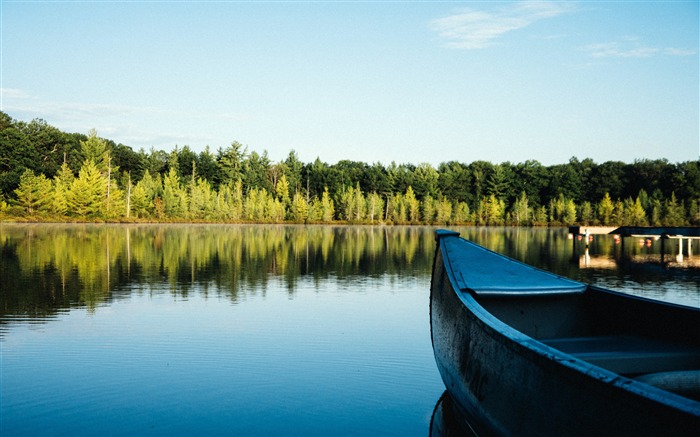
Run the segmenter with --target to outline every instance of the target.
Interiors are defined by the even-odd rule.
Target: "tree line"
[[[17,121],[0,111],[0,214],[7,218],[53,220],[269,222],[320,223],[453,224],[541,226],[572,225],[700,225],[700,161],[671,163],[666,160],[637,160],[632,163],[610,161],[599,164],[590,159],[571,158],[568,163],[546,166],[532,159],[522,163],[475,161],[468,164],[456,161],[443,162],[436,168],[429,164],[375,164],[345,160],[330,165],[318,159],[305,164],[292,149],[284,161],[272,162],[266,151],[260,154],[236,142],[212,152],[208,147],[198,154],[185,145],[168,152],[154,149],[134,151],[131,147],[100,137],[94,130],[86,134],[65,133],[39,119],[29,122]]]

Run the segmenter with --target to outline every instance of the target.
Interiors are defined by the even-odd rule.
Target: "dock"
[[[615,235],[619,235],[622,237],[634,237],[663,238],[667,239],[678,238],[700,239],[700,227],[647,227],[621,226],[608,233]]]
[[[613,228],[609,227],[583,226],[570,226],[568,232],[574,236],[586,235],[585,244],[586,250],[588,250],[589,240],[590,236],[596,234],[598,235],[605,234],[614,236],[624,246],[625,239],[630,237],[646,240],[661,240],[661,256],[662,262],[664,261],[665,245],[666,240],[678,240],[678,252],[676,256],[676,262],[681,263],[685,262],[683,253],[685,241],[687,239],[687,252],[689,259],[693,254],[693,242],[700,239],[700,227],[692,227],[648,226],[644,227],[640,226],[624,226]],[[574,248],[576,248],[576,238],[574,238]],[[583,264],[588,264],[585,260]]]
[[[617,229],[619,229],[618,227],[596,226],[568,226],[569,232],[575,236],[582,235],[605,235],[610,234]]]

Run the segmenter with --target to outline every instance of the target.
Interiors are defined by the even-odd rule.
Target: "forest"
[[[599,162],[572,157],[567,163],[546,166],[533,159],[522,163],[475,161],[467,163],[451,160],[434,167],[429,163],[374,164],[345,160],[330,164],[319,160],[303,163],[293,149],[282,162],[272,162],[266,151],[261,154],[236,141],[212,151],[208,146],[198,154],[185,145],[168,152],[154,149],[134,151],[131,147],[100,137],[96,131],[68,134],[40,119],[25,122],[14,119],[0,111],[0,220],[11,221],[294,223],[431,224],[538,226],[591,225],[675,226],[700,225],[700,160],[670,164],[666,159]]]

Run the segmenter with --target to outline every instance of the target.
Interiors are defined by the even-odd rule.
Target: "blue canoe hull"
[[[448,392],[463,413],[478,420],[482,432],[504,435],[681,435],[699,435],[700,417],[700,392],[693,386],[700,378],[700,310],[638,298],[578,283],[534,269],[459,238],[458,234],[438,230],[431,286],[430,311],[431,334],[436,363]],[[687,380],[671,391],[661,383],[649,384],[654,378],[671,379],[674,384]]]

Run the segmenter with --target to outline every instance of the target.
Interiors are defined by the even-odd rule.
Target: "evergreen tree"
[[[155,206],[157,197],[162,202],[160,197],[162,190],[162,185],[159,174],[157,178],[152,177],[150,172],[147,168],[141,180],[137,182],[132,191],[131,198],[131,209],[137,217],[152,217],[156,215]]]
[[[367,219],[372,223],[382,220],[384,212],[384,201],[381,195],[375,192],[371,192],[367,197],[366,202]]]
[[[491,225],[503,225],[505,218],[505,202],[502,200],[497,198],[494,193],[484,199],[486,214],[486,224]]]
[[[171,218],[182,218],[188,209],[187,206],[187,194],[181,185],[179,176],[175,167],[170,167],[168,174],[165,177],[163,183],[163,193],[162,200],[164,207],[164,211],[167,216]]]
[[[13,191],[17,196],[17,204],[23,208],[29,215],[39,212],[49,212],[51,204],[52,185],[51,180],[47,179],[43,174],[36,176],[33,171],[26,169],[20,178],[20,182],[19,187]]]
[[[581,224],[587,226],[592,225],[594,221],[594,214],[592,204],[588,201],[584,201],[581,206],[579,215],[580,215]]]
[[[665,217],[664,222],[664,226],[682,226],[685,222],[685,209],[683,203],[678,201],[675,195],[675,191],[671,193],[671,198],[667,200],[664,204]]]
[[[70,188],[75,178],[67,163],[64,161],[54,179],[54,193],[52,201],[52,212],[57,215],[62,216],[67,215],[69,207]]]
[[[189,210],[191,217],[198,219],[207,219],[213,216],[215,194],[213,192],[210,183],[206,180],[202,178],[198,178],[194,186],[191,187],[190,196],[190,206]]]
[[[436,205],[436,209],[435,222],[442,224],[448,224],[452,219],[452,203],[448,199],[443,196],[439,200]]]
[[[241,220],[243,212],[242,211],[243,204],[242,183],[240,179],[233,183],[228,183],[221,185],[217,195],[217,213],[218,217],[227,221],[237,221]]]
[[[275,191],[279,200],[285,205],[289,205],[291,203],[290,194],[290,185],[285,174],[282,174],[279,178],[275,187]]]
[[[398,193],[397,193],[389,198],[387,208],[387,214],[388,218],[392,223],[397,224],[402,224],[406,222],[406,209],[405,205],[404,196]]]
[[[271,195],[266,197],[266,203],[265,218],[275,223],[279,223],[283,222],[285,218],[287,213],[285,204],[278,199]]]
[[[70,190],[70,195],[68,200],[69,210],[78,217],[98,217],[102,215],[103,209],[103,203],[106,197],[107,182],[95,164],[92,160],[86,160],[80,169],[78,177],[72,182]]]
[[[104,203],[102,209],[104,218],[113,219],[121,217],[125,215],[125,196],[124,191],[119,188],[115,180],[112,178],[107,185],[108,187],[109,196],[105,195]]]
[[[403,198],[403,205],[405,212],[402,213],[402,221],[399,223],[404,223],[407,218],[410,223],[419,223],[421,219],[420,203],[415,194],[411,185],[406,188],[405,194]]]
[[[613,220],[614,205],[610,197],[609,193],[606,192],[603,198],[599,203],[598,208],[598,216],[600,221],[602,225],[607,226],[611,225]]]
[[[306,222],[309,217],[309,206],[304,196],[300,192],[296,192],[291,202],[290,215],[291,220],[297,223],[302,223]]]
[[[247,155],[247,148],[244,148],[243,145],[238,142],[234,141],[229,147],[224,150],[219,149],[217,159],[217,164],[219,168],[219,178],[221,183],[226,184],[231,184],[243,179],[243,163]]]
[[[630,198],[626,204],[626,212],[625,214],[626,218],[625,220],[627,225],[634,226],[647,226],[647,221],[646,214],[642,204],[641,198],[640,199],[639,195],[633,203]]]
[[[432,196],[426,196],[421,203],[422,209],[422,218],[424,223],[430,224],[434,223],[436,216],[436,203]]]
[[[98,137],[96,129],[91,129],[86,140],[80,142],[82,152],[84,161],[92,161],[100,171],[106,170],[107,168],[106,164],[108,149],[107,142],[103,139]]]
[[[574,200],[569,198],[565,200],[564,208],[563,221],[565,225],[572,225],[576,223],[576,215],[577,209]]]
[[[534,224],[538,226],[543,226],[547,225],[547,217],[548,213],[547,208],[543,205],[541,206],[535,210],[534,220]]]
[[[321,219],[324,223],[328,223],[332,222],[335,213],[334,204],[331,198],[327,187],[325,187],[322,195],[321,202]]]
[[[139,181],[133,189],[131,195],[131,210],[135,217],[145,218],[146,217],[150,217],[153,211],[154,205],[154,201],[149,199],[143,184]]]
[[[663,206],[660,199],[656,198],[652,198],[650,202],[650,206],[651,210],[650,219],[649,221],[651,226],[662,226],[663,218]]]
[[[454,219],[455,223],[460,224],[465,224],[471,222],[472,220],[468,204],[465,202],[458,202],[456,207],[454,208],[455,212],[454,215]]]
[[[516,226],[527,225],[531,224],[530,214],[531,216],[531,210],[526,192],[522,191],[520,196],[517,199],[513,206],[512,210],[511,215],[513,222]]]
[[[696,199],[691,199],[689,207],[689,220],[691,225],[696,226],[700,225],[700,201]]]
[[[612,218],[612,224],[619,226],[624,223],[624,215],[625,211],[624,204],[621,200],[617,199],[614,203],[614,206]]]

